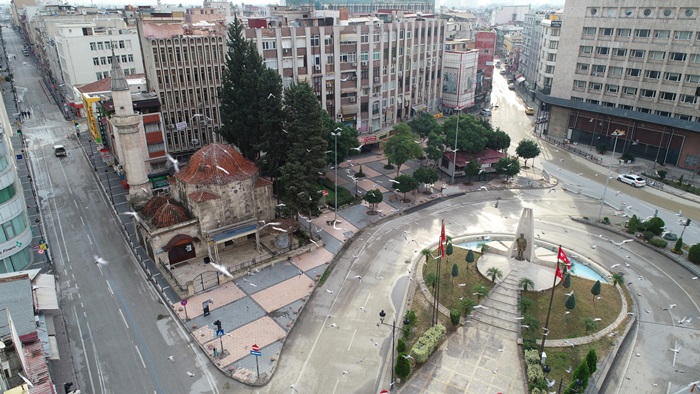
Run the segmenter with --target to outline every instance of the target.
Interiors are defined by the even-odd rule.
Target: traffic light
[[[685,225],[686,227],[690,225],[691,221],[692,220],[688,218]]]
[[[22,130],[21,129],[17,129],[17,133],[18,135],[22,135]]]
[[[214,324],[217,328],[217,330],[222,330],[221,325],[222,327],[222,324],[220,320],[216,320],[214,323]]]

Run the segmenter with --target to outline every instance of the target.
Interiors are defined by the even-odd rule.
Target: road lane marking
[[[144,361],[139,349],[137,345],[134,345],[134,347],[138,355],[144,369],[146,369],[147,368]],[[121,309],[120,312],[121,314]]]
[[[85,358],[91,388],[93,393],[95,392],[95,388],[89,361],[85,348],[85,344],[83,339],[82,328],[81,330],[80,320],[78,317],[76,308],[73,305],[73,310],[75,317],[79,333],[79,336],[82,348],[84,358]]]
[[[85,224],[84,220],[82,216],[80,216],[80,219],[83,225],[84,227],[85,225]]]
[[[109,283],[109,281],[106,281],[106,282],[108,289],[108,290],[113,297],[114,293]]]
[[[74,200],[74,205],[75,203],[76,209],[80,210],[78,209],[80,209],[78,205],[76,200]],[[82,216],[81,219],[82,221]]]
[[[86,234],[89,242],[91,246],[92,245],[93,245],[92,239],[91,238],[89,234]]]
[[[127,323],[122,311],[120,307],[119,310],[119,314],[120,314],[125,325],[128,330],[129,328],[129,327],[128,323]],[[145,364],[144,367],[145,369]],[[142,361],[143,363],[143,360]]]
[[[349,351],[351,347],[354,340],[355,334],[356,336],[357,329],[355,329],[352,336],[348,346],[348,351]]]
[[[91,342],[93,350],[93,355],[95,359],[95,364],[97,369],[97,373],[99,380],[101,390],[103,393],[107,392],[103,374],[102,369],[100,364],[97,350],[93,335],[88,321],[86,321],[86,325],[91,339],[92,338]]]

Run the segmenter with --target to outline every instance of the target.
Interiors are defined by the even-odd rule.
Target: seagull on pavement
[[[624,240],[618,243],[611,240],[609,241],[612,243],[617,246],[619,247],[617,248],[622,248],[622,246],[626,243],[631,242],[634,240],[632,239],[626,239],[628,240]]]
[[[189,371],[187,371],[187,375],[191,377],[194,377],[195,375],[195,374]]]
[[[362,277],[360,275],[357,275],[353,278],[360,280],[358,281],[362,281]]]
[[[326,289],[327,293],[331,294],[335,293],[331,290],[329,289]]]
[[[174,362],[174,357],[175,356],[171,355],[167,358],[172,362]]]

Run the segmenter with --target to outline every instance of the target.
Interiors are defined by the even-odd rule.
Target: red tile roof
[[[141,214],[147,217],[152,217],[158,210],[160,208],[165,204],[172,200],[168,197],[163,195],[157,195],[150,198],[143,208]]]
[[[254,187],[257,188],[264,187],[272,184],[272,183],[271,179],[268,178],[258,177],[256,180]]]
[[[197,192],[190,193],[188,196],[191,200],[197,203],[203,202],[220,198],[220,196],[214,193],[207,191],[195,191]]]
[[[23,339],[22,350],[27,363],[27,367],[25,371],[27,379],[34,385],[28,388],[28,394],[54,394],[53,385],[49,374],[48,367],[40,340],[35,340],[30,343],[24,343]]]
[[[157,228],[163,228],[172,226],[189,220],[190,218],[186,211],[182,207],[171,202],[167,202],[162,206],[161,206],[153,216],[151,223]]]
[[[78,87],[78,90],[82,93],[90,93],[111,92],[111,78],[107,77],[97,81],[83,85]],[[141,79],[145,77],[145,74],[131,74],[126,77],[126,81],[130,80]]]
[[[176,178],[185,183],[202,185],[207,184],[224,185],[235,181],[239,181],[251,178],[257,173],[257,167],[253,162],[245,158],[236,150],[228,145],[220,144],[210,144],[203,147],[192,156],[188,164],[176,174]]]

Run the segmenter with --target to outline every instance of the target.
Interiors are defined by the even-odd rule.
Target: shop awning
[[[526,80],[525,79],[525,78],[521,76],[516,79],[517,83],[521,83]]]
[[[423,104],[419,104],[412,107],[412,109],[416,112],[422,112],[427,110],[427,105]]]
[[[343,115],[350,115],[355,114],[358,112],[357,107],[356,105],[341,105],[341,110]]]
[[[340,42],[354,42],[358,41],[358,37],[357,34],[352,33],[348,33],[342,34],[341,32],[340,37]]]
[[[247,225],[247,226],[230,229],[224,232],[214,235],[211,239],[216,243],[220,243],[251,234],[255,233],[257,229],[257,224]]]
[[[38,310],[59,310],[56,292],[55,283],[55,279],[53,275],[43,274],[39,274],[33,282],[32,287],[34,291],[34,295],[36,302],[36,306]]]

